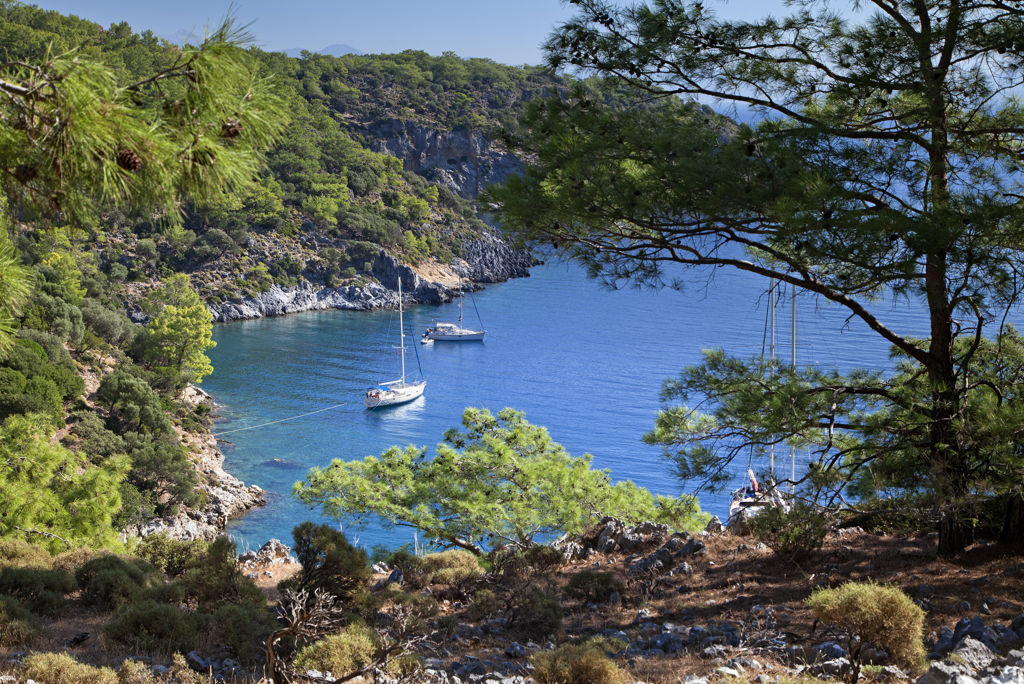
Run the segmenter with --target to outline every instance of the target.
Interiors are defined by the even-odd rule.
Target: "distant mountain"
[[[309,50],[312,52],[336,57],[348,54],[362,55],[364,52],[356,48],[346,44],[333,44],[318,50]],[[290,48],[282,51],[287,55],[291,57],[300,57],[303,50],[308,50],[308,48]]]

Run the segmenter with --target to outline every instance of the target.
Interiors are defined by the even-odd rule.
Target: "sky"
[[[436,56],[449,50],[463,57],[485,57],[507,65],[542,64],[543,56],[540,47],[555,26],[571,16],[573,7],[557,0],[234,0],[174,0],[170,2],[147,0],[27,0],[30,4],[95,21],[104,26],[126,20],[136,32],[148,29],[161,36],[171,38],[184,32],[202,36],[204,27],[218,24],[231,7],[240,23],[249,25],[259,47],[273,51],[301,48],[317,51],[333,44],[346,44],[366,53],[395,52],[415,48]],[[769,11],[780,12],[781,0],[731,0],[727,3],[710,0],[705,4],[723,18],[757,18]]]

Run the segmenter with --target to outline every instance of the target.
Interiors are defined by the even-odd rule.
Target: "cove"
[[[292,528],[303,520],[323,521],[322,517],[290,496],[291,487],[311,467],[378,454],[393,445],[435,446],[447,429],[458,426],[465,407],[516,408],[532,423],[542,425],[572,454],[592,453],[595,467],[609,469],[614,480],[629,479],[659,494],[686,492],[657,448],[642,443],[641,436],[652,428],[662,382],[700,359],[702,349],[719,347],[740,356],[759,356],[766,344],[767,280],[727,269],[686,271],[683,290],[608,290],[574,264],[550,263],[533,268],[529,277],[489,286],[473,296],[487,332],[486,342],[418,344],[419,335],[435,320],[455,320],[457,305],[415,306],[406,311],[407,363],[415,375],[417,351],[428,385],[424,396],[408,405],[373,411],[363,409],[362,392],[376,381],[398,377],[396,312],[313,312],[215,325],[216,347],[209,351],[215,371],[203,384],[220,405],[213,433],[222,436],[226,470],[267,491],[267,505],[229,523],[228,532],[244,548],[254,548],[273,536],[289,542]],[[805,293],[797,298],[797,363],[840,369],[889,366],[888,344],[858,321],[847,321],[844,310]],[[923,335],[928,330],[925,312],[902,301],[882,301],[873,308],[896,332]],[[370,525],[344,528],[349,538],[368,548],[377,545],[392,547],[413,543],[413,530]],[[789,360],[790,311],[788,294],[778,307],[777,355]],[[728,495],[704,495],[702,508],[725,519]],[[467,325],[477,324],[470,298],[466,298]],[[264,424],[337,405],[341,406],[284,422]],[[735,463],[738,478],[748,465]],[[754,469],[767,467],[755,456]]]

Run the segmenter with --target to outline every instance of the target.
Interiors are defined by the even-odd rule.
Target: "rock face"
[[[401,278],[403,291],[413,303],[435,305],[450,301],[456,296],[457,290],[422,278],[409,267],[381,249],[373,260],[371,273],[376,280],[360,287],[352,286],[333,288],[317,285],[304,280],[294,287],[287,288],[275,285],[265,292],[236,301],[229,301],[214,305],[208,305],[215,321],[221,322],[281,315],[311,310],[356,310],[365,311],[384,308],[398,308],[397,286]],[[472,281],[489,283],[502,282],[511,278],[528,276],[533,260],[528,252],[515,250],[506,242],[494,234],[486,234],[465,244],[466,260],[454,266],[461,277]]]
[[[128,531],[139,537],[160,533],[179,539],[188,540],[199,539],[211,541],[221,534],[228,520],[265,503],[262,489],[255,485],[247,486],[240,480],[223,469],[224,458],[217,445],[215,437],[210,432],[190,433],[179,430],[179,439],[189,452],[199,479],[198,489],[203,495],[206,503],[197,508],[182,507],[174,517],[152,520]],[[208,394],[193,386],[185,389],[184,400],[197,403],[210,400]]]
[[[463,197],[475,197],[489,185],[504,181],[509,175],[521,173],[523,166],[521,161],[506,150],[500,148],[489,138],[480,131],[463,126],[449,131],[439,131],[415,122],[390,119],[371,123],[365,129],[372,150],[402,159],[406,169],[415,172]]]

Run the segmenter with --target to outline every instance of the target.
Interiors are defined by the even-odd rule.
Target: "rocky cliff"
[[[372,123],[365,127],[364,133],[372,150],[402,159],[406,169],[415,172],[463,197],[475,197],[489,185],[504,181],[509,175],[520,173],[523,167],[522,162],[479,130],[461,126],[452,130],[436,130],[416,122],[408,120],[389,119]]]
[[[374,279],[361,286],[349,285],[333,288],[303,280],[293,287],[272,286],[265,292],[245,297],[238,301],[229,301],[208,305],[217,322],[274,316],[311,310],[368,310],[398,307],[397,287],[400,278],[403,290],[414,303],[436,305],[452,300],[457,293],[459,279],[483,283],[502,282],[511,278],[528,276],[533,260],[528,252],[514,249],[505,241],[490,233],[464,244],[465,258],[451,265],[447,284],[418,273],[416,268],[401,263],[381,249],[374,259],[371,273]]]

